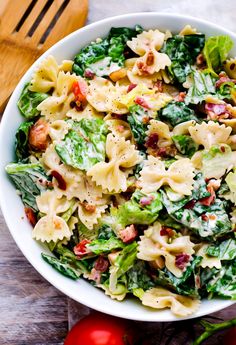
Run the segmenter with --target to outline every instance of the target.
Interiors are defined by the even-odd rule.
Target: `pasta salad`
[[[178,34],[156,29],[146,30],[138,25],[133,28],[120,27],[111,29],[107,37],[97,39],[81,49],[73,60],[63,60],[60,65],[53,56],[49,56],[41,62],[22,91],[17,106],[24,119],[15,134],[15,162],[7,165],[6,172],[15,185],[24,205],[26,215],[33,227],[32,236],[35,240],[45,243],[52,254],[42,253],[42,258],[65,276],[75,280],[82,277],[113,299],[121,301],[126,297],[135,296],[146,306],[156,309],[170,308],[176,316],[188,316],[196,311],[202,298],[218,297],[236,299],[236,167],[236,58],[227,57],[233,45],[229,36],[206,36],[187,24]]]

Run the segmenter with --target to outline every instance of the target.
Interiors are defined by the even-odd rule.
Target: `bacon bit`
[[[218,116],[223,114],[227,113],[226,104],[220,104],[206,103],[205,105],[205,109],[207,113],[209,112],[213,112],[214,114]]]
[[[26,207],[24,208],[25,214],[28,220],[33,227],[36,225],[37,221],[36,213],[29,207]]]
[[[133,224],[131,224],[131,225],[120,231],[119,232],[119,236],[124,243],[129,243],[131,242],[137,237],[138,233],[138,232]]]
[[[151,196],[143,197],[141,198],[139,202],[140,205],[143,206],[150,205],[154,199],[154,196],[153,195],[149,195]]]
[[[96,260],[94,264],[94,268],[98,271],[104,273],[102,272],[106,272],[109,266],[109,264],[108,260],[103,257],[104,256],[99,256],[97,260]]]
[[[132,83],[128,86],[127,90],[127,94],[128,93],[134,89],[137,85],[138,84],[134,84]]]
[[[84,205],[83,203],[83,205],[85,209],[88,213],[94,213],[96,210],[96,206],[94,205],[85,203]]]
[[[95,77],[95,73],[91,70],[87,69],[84,71],[84,77],[85,77],[89,79],[93,79]]]
[[[210,215],[207,217],[211,220],[216,220],[217,217],[214,215]]]
[[[49,143],[49,125],[44,119],[40,118],[30,129],[29,134],[29,145],[34,149],[38,151],[45,151]]]
[[[74,82],[72,85],[72,92],[74,93],[76,106],[80,111],[83,110],[87,102],[86,97],[86,89],[87,85],[85,82],[77,81],[79,82]]]
[[[94,268],[92,268],[91,272],[88,276],[87,278],[94,281],[98,284],[100,283],[101,279],[101,273],[103,272],[99,271],[98,271]]]
[[[230,70],[233,71],[236,65],[235,63],[232,63],[230,66]]]
[[[182,271],[186,266],[188,262],[189,264],[190,259],[190,255],[183,253],[179,254],[177,254],[175,258],[175,263],[176,267],[180,268]]]
[[[149,66],[153,65],[154,61],[154,55],[152,51],[149,51],[147,55],[146,64],[148,66]]]
[[[209,219],[207,215],[203,214],[204,215],[201,215],[202,220],[204,221],[208,221]]]
[[[181,92],[175,97],[175,101],[180,102],[184,102],[186,96],[186,92]]]
[[[197,66],[201,67],[205,66],[205,59],[203,54],[201,53],[197,56],[196,61]]]
[[[213,191],[217,191],[219,188],[221,184],[221,181],[219,180],[211,179],[208,184],[208,187],[211,187],[215,190]]]
[[[67,187],[66,182],[60,173],[55,170],[53,170],[52,172],[51,170],[51,175],[57,180],[58,188],[65,191]]]
[[[148,124],[150,120],[150,117],[146,116],[145,115],[142,119],[142,121],[144,124]]]
[[[157,149],[158,145],[158,143],[159,137],[157,133],[154,133],[150,134],[147,138],[145,145],[147,147],[149,147],[153,149]]]
[[[135,103],[143,107],[143,108],[150,109],[150,107],[146,100],[142,97],[138,96],[137,96],[134,101]]]
[[[200,277],[201,276],[197,275],[195,277],[195,284],[198,289],[202,288],[201,287],[201,282]]]
[[[92,252],[91,251],[91,250],[85,246],[90,243],[91,243],[91,241],[86,239],[85,239],[83,240],[76,245],[73,249],[74,253],[77,257],[79,259],[84,256]]]
[[[214,188],[210,185],[208,185],[207,188],[208,191],[211,195],[208,197],[203,198],[199,200],[200,203],[205,206],[209,206],[214,203],[216,195],[215,194]]]
[[[112,118],[117,119],[123,119],[124,115],[125,114],[121,114],[111,113]]]
[[[174,236],[175,232],[174,230],[168,227],[164,226],[162,226],[160,233],[161,236],[165,236],[172,237]]]
[[[117,131],[121,133],[123,133],[125,131],[125,127],[122,125],[118,125],[117,127]]]
[[[192,209],[194,206],[196,202],[196,200],[191,200],[186,204],[185,204],[184,208],[187,209]]]
[[[225,152],[225,146],[221,146],[220,149],[224,154]]]
[[[219,79],[217,80],[215,84],[216,88],[220,88],[220,86],[224,83],[229,82],[236,83],[236,80],[234,79],[230,79],[225,72],[221,72],[219,75]]]
[[[164,157],[168,156],[167,149],[168,148],[159,148],[157,152],[157,156]]]
[[[156,88],[158,92],[163,92],[163,84],[162,80],[157,80],[154,84],[153,88],[154,86],[155,90]]]

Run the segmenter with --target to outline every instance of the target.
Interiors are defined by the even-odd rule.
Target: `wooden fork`
[[[88,0],[21,0],[17,1],[13,0],[1,0],[0,17],[0,111],[1,114],[14,88],[19,80],[32,63],[47,49],[63,37],[84,25],[87,16],[88,4]]]

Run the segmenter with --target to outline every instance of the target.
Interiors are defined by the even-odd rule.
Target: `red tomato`
[[[134,344],[133,339],[132,332],[129,326],[129,321],[98,313],[94,313],[84,318],[75,325],[68,334],[65,340],[64,345],[130,345]]]
[[[221,345],[236,345],[236,327],[233,327],[231,328],[227,331],[226,332],[223,338],[223,344]]]

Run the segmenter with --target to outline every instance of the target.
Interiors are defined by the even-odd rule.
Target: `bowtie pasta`
[[[133,28],[122,27],[112,28],[106,38],[99,38],[81,49],[73,59],[59,62],[51,55],[40,62],[32,77],[23,89],[17,104],[24,120],[16,131],[15,162],[8,164],[6,170],[16,187],[24,205],[26,215],[33,227],[32,237],[48,246],[53,255],[42,254],[42,258],[65,276],[76,279],[81,276],[113,299],[120,301],[131,295],[150,308],[157,309],[169,308],[176,316],[186,316],[196,312],[202,298],[222,297],[236,299],[236,241],[234,233],[236,225],[236,58],[227,56],[233,44],[229,36],[214,36],[206,38],[204,34],[187,24],[179,33],[163,32],[156,28],[146,30],[138,25]]]

